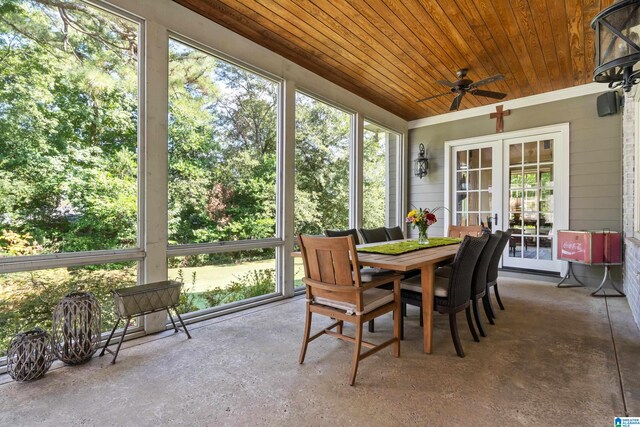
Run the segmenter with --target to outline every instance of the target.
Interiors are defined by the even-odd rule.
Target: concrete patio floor
[[[347,385],[353,345],[325,336],[311,343],[303,366],[297,363],[303,328],[304,296],[291,299],[212,320],[191,325],[192,341],[183,334],[164,333],[125,343],[115,366],[110,364],[111,357],[95,358],[83,366],[61,366],[50,371],[43,379],[25,385],[12,382],[8,375],[0,376],[0,426],[67,425],[134,426],[305,425],[470,425],[477,426],[518,425],[609,426],[618,415],[640,416],[640,334],[624,298],[589,298],[589,289],[557,289],[552,283],[501,277],[500,288],[507,311],[499,311],[496,326],[486,325],[489,336],[474,344],[460,313],[459,322],[466,358],[457,358],[451,341],[446,316],[435,314],[434,353],[423,355],[417,309],[409,307],[401,358],[395,359],[387,349],[361,362],[355,387]],[[386,315],[376,322],[376,334],[366,334],[369,340],[382,340],[391,335],[392,319]],[[328,319],[315,317],[314,330],[329,323]]]

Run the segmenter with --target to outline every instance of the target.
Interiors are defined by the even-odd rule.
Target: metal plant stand
[[[36,329],[20,333],[11,339],[7,353],[7,370],[10,376],[15,380],[19,382],[24,382],[38,379],[42,377],[50,367],[53,361],[53,355],[51,352],[51,340],[49,334],[40,328],[34,328]]]
[[[101,311],[99,301],[91,292],[73,292],[65,296],[57,305],[53,315],[52,328],[52,350],[56,357],[65,363],[73,365],[87,362],[97,350],[101,339],[101,323],[100,319]]]
[[[135,317],[166,310],[176,333],[180,331],[175,322],[169,309],[173,309],[188,339],[192,339],[184,323],[177,310],[182,284],[175,281],[162,281],[139,286],[117,289],[112,291],[117,312],[118,318],[99,356],[104,356],[105,351],[113,355],[113,360],[110,362],[114,365],[131,320]],[[108,349],[109,344],[121,320],[126,320],[125,326],[115,351]]]

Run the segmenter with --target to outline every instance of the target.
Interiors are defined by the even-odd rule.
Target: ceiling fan
[[[467,67],[457,70],[456,75],[458,79],[454,82],[440,80],[436,82],[450,88],[450,93],[452,93],[456,95],[450,107],[450,111],[458,110],[461,102],[466,93],[469,93],[475,96],[482,96],[497,99],[502,99],[508,94],[478,89],[478,87],[481,86],[505,79],[505,75],[499,74],[495,75],[476,82],[466,78],[468,71]],[[419,99],[415,102],[421,102],[449,94],[449,92],[441,94],[427,97],[422,99]]]

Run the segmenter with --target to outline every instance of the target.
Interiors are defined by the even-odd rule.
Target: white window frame
[[[87,4],[123,18],[138,24],[138,85],[137,160],[138,169],[137,184],[137,238],[136,247],[124,249],[101,250],[7,257],[0,258],[0,274],[43,270],[135,261],[137,262],[137,284],[144,280],[144,266],[146,258],[146,253],[144,249],[145,235],[144,225],[145,221],[145,184],[146,166],[144,153],[146,146],[146,90],[146,44],[145,37],[146,24],[145,20],[120,8],[99,0],[84,0]],[[127,330],[127,340],[143,336],[143,322],[139,321],[137,326]],[[6,357],[1,357],[0,362],[0,374],[6,373]],[[103,341],[108,335],[109,331],[101,333]],[[121,329],[116,332],[116,336],[122,333]]]
[[[404,190],[405,163],[404,134],[387,126],[381,124],[374,120],[370,119],[365,116],[363,121],[379,127],[387,133],[386,140],[387,145],[389,142],[389,134],[393,134],[397,137],[395,154],[396,158],[395,162],[396,202],[395,213],[397,221],[397,225],[400,226],[406,236],[406,222],[404,221],[406,213],[405,208],[406,200]],[[364,151],[364,126],[363,133],[358,145],[362,155]],[[360,186],[360,197],[363,197],[364,183],[362,174],[359,182]],[[388,220],[385,218],[385,226],[389,228]],[[362,161],[362,171],[364,171],[364,161]],[[389,198],[387,194],[387,205],[389,202]]]
[[[195,49],[266,79],[277,84],[276,125],[276,223],[275,237],[270,238],[242,240],[170,245],[166,246],[166,259],[180,256],[235,252],[256,249],[275,248],[276,287],[275,292],[260,296],[184,314],[183,319],[188,323],[204,320],[279,299],[288,294],[284,272],[286,262],[285,257],[290,255],[284,250],[286,230],[281,216],[284,211],[284,187],[285,159],[283,131],[284,80],[265,71],[238,60],[216,49],[171,30],[167,30],[167,49],[170,40],[174,40],[191,48]],[[168,181],[166,181],[165,191],[168,199]],[[165,145],[168,144],[168,136]],[[166,226],[168,231],[168,220]]]
[[[136,260],[143,260],[146,254],[142,247],[144,240],[143,224],[144,220],[144,194],[143,189],[145,181],[145,167],[143,154],[145,146],[144,122],[146,117],[146,112],[144,107],[145,91],[145,75],[144,71],[145,41],[144,37],[145,23],[143,19],[98,0],[86,1],[92,6],[139,24],[138,39],[139,44],[138,51],[138,89],[137,158],[138,170],[137,237],[136,246],[132,248],[69,252],[50,254],[4,257],[0,258],[0,273],[7,273],[89,265]]]
[[[196,49],[232,65],[257,75],[278,85],[277,89],[278,99],[276,109],[276,217],[281,210],[281,206],[283,198],[282,189],[279,181],[281,177],[283,168],[283,157],[281,136],[282,130],[280,124],[282,120],[282,95],[283,79],[277,77],[235,59],[217,50],[172,31],[168,31],[167,41],[174,40],[187,46]],[[207,253],[220,252],[219,248],[224,247],[223,252],[231,252],[237,250],[236,247],[240,248],[247,244],[251,245],[256,242],[264,242],[269,248],[274,243],[283,244],[284,238],[283,230],[277,227],[277,217],[276,220],[276,229],[274,237],[262,239],[254,239],[234,241],[224,241],[189,244],[167,245],[167,254],[179,253],[181,247],[192,249],[200,248],[203,252],[197,253]],[[190,252],[191,255],[197,252]]]
[[[295,239],[293,234],[294,214],[293,204],[295,152],[295,95],[298,91],[352,114],[351,153],[350,165],[362,154],[362,132],[356,133],[357,123],[365,117],[400,135],[398,206],[399,219],[404,217],[407,198],[407,122],[311,72],[203,17],[168,0],[147,0],[135,2],[128,0],[83,0],[87,3],[139,23],[138,79],[138,238],[137,247],[127,249],[41,255],[0,259],[0,273],[5,273],[138,260],[138,283],[167,280],[167,258],[180,254],[241,250],[255,246],[276,248],[276,278],[278,294],[274,297],[247,303],[237,307],[232,304],[220,308],[209,317],[294,295],[292,251]],[[276,185],[276,234],[274,238],[240,242],[220,242],[197,245],[167,246],[167,192],[168,42],[170,36],[267,78],[280,82],[278,109]],[[351,226],[356,228],[361,222],[357,214],[362,198],[362,181],[357,179],[362,161],[355,168],[350,166],[350,198],[349,207]],[[126,336],[131,337],[166,329],[166,318],[162,312],[145,316],[140,324],[144,331]]]
[[[295,93],[299,93],[303,95],[342,111],[350,116],[349,149],[349,186],[348,190],[349,194],[349,199],[348,206],[349,214],[348,223],[350,228],[357,228],[361,220],[361,206],[359,206],[361,198],[361,193],[354,184],[361,176],[362,166],[362,154],[359,148],[362,140],[363,120],[362,115],[353,110],[328,99],[309,90],[303,87],[299,86],[295,89]],[[294,129],[294,160],[295,158],[295,131]],[[295,96],[294,98],[294,111],[295,109]],[[295,174],[295,162],[294,164],[294,176]],[[360,215],[357,214],[360,209]]]

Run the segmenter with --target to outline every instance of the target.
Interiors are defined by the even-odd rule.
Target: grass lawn
[[[228,286],[232,280],[236,280],[248,273],[255,270],[267,269],[271,269],[275,268],[275,260],[263,260],[236,264],[229,264],[195,267],[186,267],[182,268],[185,284],[185,288],[190,292],[203,292],[217,287],[224,288]],[[177,279],[180,268],[171,268],[169,271],[169,279],[173,280]],[[192,276],[195,271],[196,277],[194,286]]]
[[[304,276],[304,268],[303,261],[301,257],[297,257],[295,258],[294,259],[294,287],[296,288],[300,287],[304,287],[304,282],[303,284],[302,279]]]
[[[188,292],[199,293],[218,287],[223,288],[227,287],[231,281],[236,280],[250,272],[256,270],[275,268],[275,260],[262,260],[260,261],[248,262],[237,264],[228,264],[197,267],[188,267],[182,268],[185,284],[185,288]],[[304,274],[303,262],[301,258],[294,258],[294,282],[296,287],[304,285],[301,280]],[[169,279],[173,280],[177,279],[180,268],[171,268],[169,271]],[[192,276],[195,271],[196,277],[195,286],[192,285]]]

